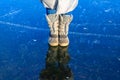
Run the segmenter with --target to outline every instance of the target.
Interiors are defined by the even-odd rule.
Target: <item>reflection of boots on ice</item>
[[[54,46],[49,46],[49,47],[46,58],[46,64],[47,62],[46,66],[50,65],[48,64],[55,65],[56,62],[57,64],[57,56],[58,50],[58,46],[52,47]]]
[[[58,49],[58,57],[57,57],[60,64],[67,64],[69,62],[70,58],[68,51],[68,46],[64,47],[59,46]]]
[[[68,53],[68,47],[64,47],[56,46],[58,47],[49,46],[49,49],[47,53],[46,60],[46,65],[45,69],[42,70],[40,74],[40,80],[73,80],[73,75],[71,70],[68,64],[68,63],[70,59],[70,57]]]
[[[40,73],[40,80],[58,80],[56,79],[55,78],[57,72],[58,74],[57,65],[58,64],[56,64],[58,60],[57,61],[57,56],[58,46],[54,47],[53,46],[49,46],[49,48],[47,52],[46,58],[46,62],[45,66],[46,64],[45,69],[43,69]]]
[[[73,74],[68,64],[69,60],[70,62],[70,57],[68,51],[68,46],[64,47],[59,46],[58,51],[58,56],[59,68],[61,72],[64,77],[64,79],[62,80],[73,80]]]

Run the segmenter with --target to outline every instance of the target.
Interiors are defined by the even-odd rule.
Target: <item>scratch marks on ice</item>
[[[0,17],[1,18],[11,16],[15,15],[21,12],[22,10],[23,9],[19,9],[17,10],[12,10],[5,14],[1,16]]]
[[[34,30],[48,30],[46,29],[45,29],[34,27],[29,26],[25,25],[12,23],[10,22],[0,21],[0,24],[8,25],[8,28],[10,26],[15,27],[24,28]]]
[[[48,29],[39,28],[25,25],[12,23],[10,22],[0,21],[0,24],[7,25],[8,25],[8,28],[10,26],[15,27],[24,28],[33,30],[37,30],[48,31]],[[79,35],[80,36],[81,35],[86,36],[90,36],[103,37],[109,38],[109,37],[113,38],[117,38],[120,39],[120,35],[108,35],[100,34],[90,33],[86,33],[72,32],[68,32],[71,34],[75,35]]]

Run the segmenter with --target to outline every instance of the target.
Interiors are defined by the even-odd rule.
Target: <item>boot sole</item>
[[[64,44],[60,44],[58,45],[65,47],[63,46],[68,46],[69,44],[68,42],[67,44],[65,43]]]
[[[51,44],[49,43],[50,46],[58,46],[58,44],[54,43],[55,44]]]

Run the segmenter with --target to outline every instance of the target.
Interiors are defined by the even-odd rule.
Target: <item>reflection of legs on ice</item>
[[[40,76],[40,80],[74,80],[72,79],[73,77],[70,67],[69,69],[68,63],[70,59],[70,57],[67,50],[69,48],[67,47],[61,47],[59,46],[55,47],[49,46],[49,48],[46,58],[46,68],[42,70]]]
[[[62,15],[54,14],[48,14],[46,17],[47,20],[49,25],[50,30],[50,34],[49,41],[48,41],[51,46],[58,46],[58,44],[61,46],[68,46],[69,45],[69,41],[68,36],[69,25],[72,20],[73,16],[71,15],[67,15],[63,14],[65,15],[60,14]]]

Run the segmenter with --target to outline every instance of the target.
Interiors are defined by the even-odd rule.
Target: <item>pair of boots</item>
[[[64,46],[68,46],[69,44],[68,33],[69,25],[73,18],[73,16],[71,15],[64,15],[52,14],[48,14],[50,15],[46,15],[46,19],[47,19],[50,30],[50,34],[49,41],[48,41],[51,46],[59,46],[57,45]]]

